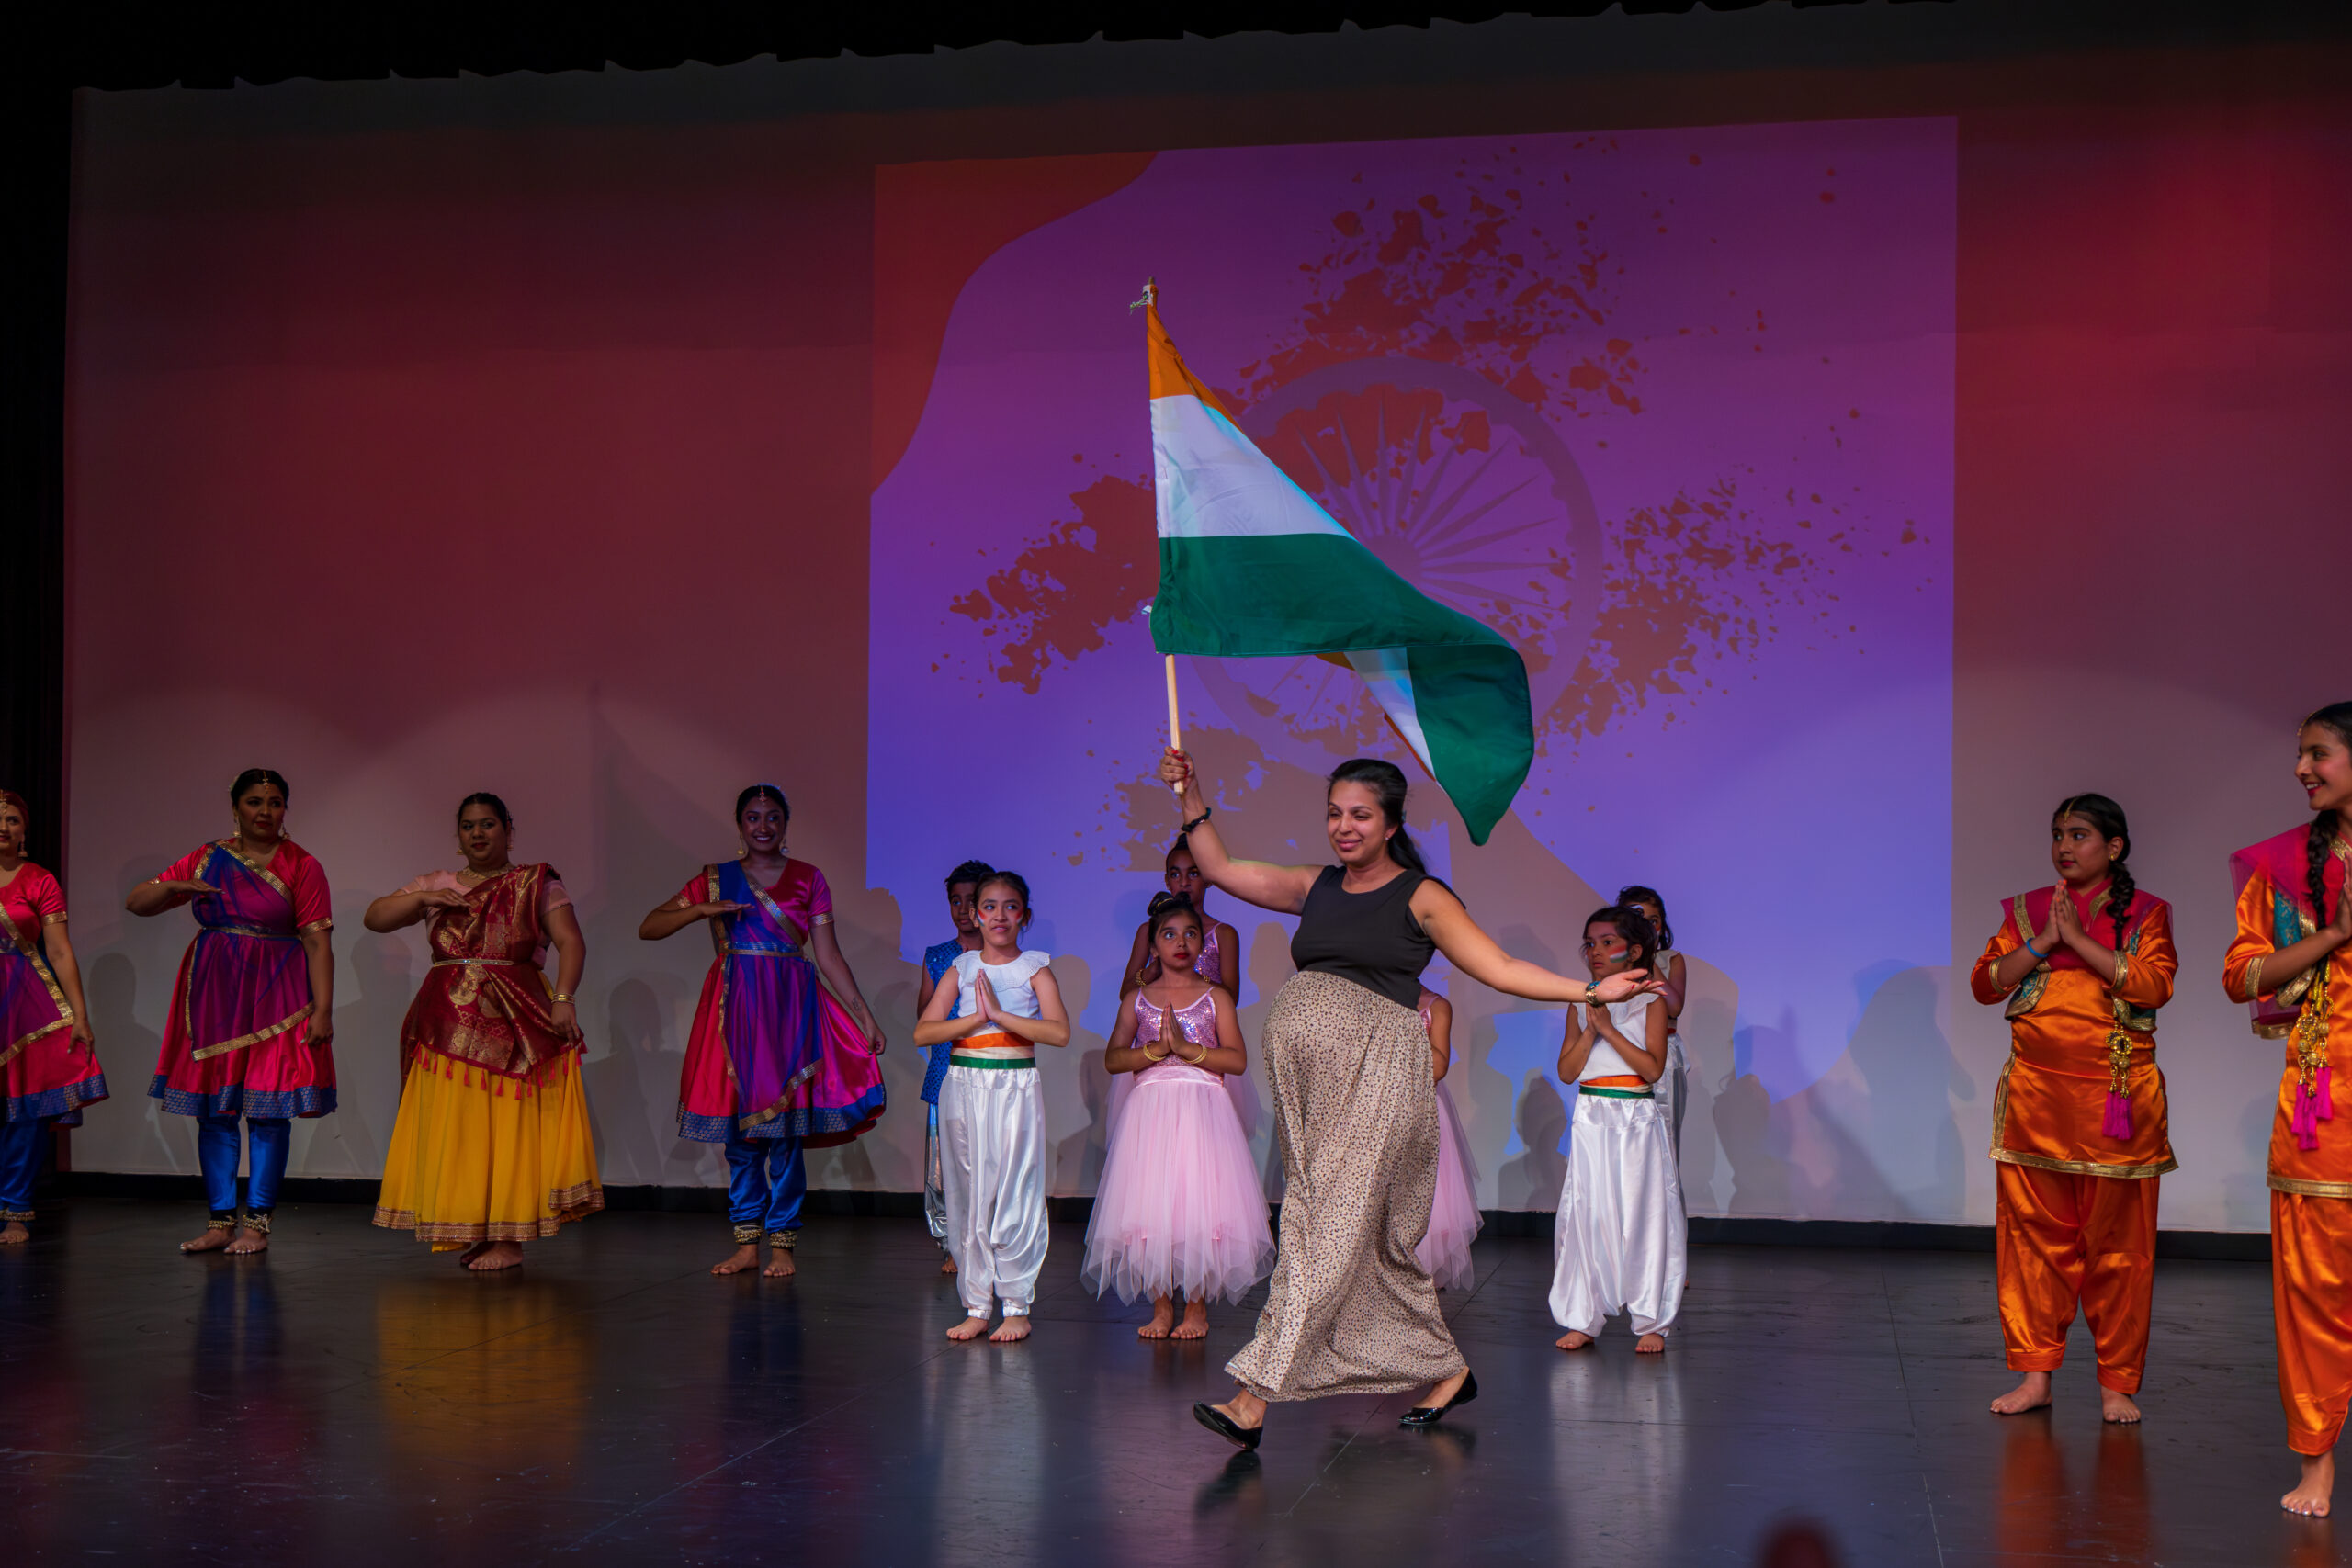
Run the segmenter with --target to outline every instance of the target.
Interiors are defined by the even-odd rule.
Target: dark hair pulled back
[[[1658,934],[1645,914],[1631,903],[1617,903],[1601,908],[1589,915],[1583,925],[1587,933],[1593,923],[1611,923],[1631,949],[1640,949],[1641,962],[1634,966],[1646,969],[1654,966],[1657,949]]]
[[[1205,928],[1205,921],[1198,908],[1187,895],[1164,892],[1152,897],[1147,908],[1147,926],[1156,928],[1161,921],[1173,915],[1185,914],[1193,917],[1197,926]]]
[[[457,818],[461,822],[468,809],[476,806],[487,807],[498,818],[502,825],[511,832],[514,826],[512,817],[505,804],[499,795],[487,792],[475,792],[462,799],[457,810]]]
[[[2330,919],[2325,894],[2324,874],[2334,840],[2342,826],[2342,814],[2333,807],[2319,812],[2311,826],[2306,847],[2306,892],[2318,924],[2324,926]],[[2352,750],[2352,701],[2333,703],[2312,713],[2298,728],[2321,726],[2334,733],[2340,743]]]
[[[1016,872],[1006,870],[997,870],[989,874],[975,888],[976,897],[985,894],[989,887],[1001,885],[1011,888],[1021,900],[1023,911],[1018,928],[1024,931],[1034,918],[1030,889],[1025,878]]]
[[[1655,889],[1645,885],[1629,885],[1619,888],[1615,903],[1620,907],[1630,907],[1641,904],[1652,905],[1658,909],[1660,917],[1655,933],[1659,951],[1671,950],[1675,945],[1673,931],[1663,898]]]
[[[2052,820],[2053,829],[2068,816],[2081,817],[2097,829],[2103,839],[2120,840],[2123,847],[2113,858],[2109,870],[2109,909],[2115,930],[2115,945],[2120,951],[2124,940],[2129,907],[2136,893],[2136,882],[2127,863],[2131,845],[2128,823],[2122,807],[2111,798],[2093,792],[2066,797],[2054,811]]]
[[[1384,820],[1395,829],[1387,840],[1388,854],[1396,863],[1409,871],[1428,874],[1428,867],[1405,826],[1405,811],[1408,791],[1407,777],[1397,765],[1377,758],[1355,758],[1343,762],[1329,774],[1327,783],[1327,802],[1331,788],[1341,783],[1352,783],[1370,788],[1376,795]]]
[[[976,894],[980,884],[994,874],[994,868],[985,862],[976,859],[967,859],[956,866],[946,876],[944,886],[950,891],[958,885],[968,884],[973,885]]]
[[[282,775],[274,770],[264,768],[249,768],[238,774],[229,792],[229,797],[232,804],[256,784],[266,784],[276,787],[283,799],[290,801],[290,789]]]
[[[0,788],[0,806],[13,807],[19,815],[28,829],[29,829],[31,816],[28,806],[24,796],[12,790]]]
[[[755,801],[762,798],[772,800],[781,811],[785,822],[788,825],[791,814],[789,803],[779,786],[766,783],[756,783],[745,788],[740,793],[735,805],[735,819],[740,823],[745,810]]]

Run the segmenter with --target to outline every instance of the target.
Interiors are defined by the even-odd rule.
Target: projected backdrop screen
[[[1107,171],[1097,162],[886,167],[876,181],[876,315],[925,303],[894,296],[950,213],[995,187],[1061,214],[1012,237],[962,276],[923,280],[944,317],[935,351],[878,376],[871,553],[867,869],[908,913],[902,956],[946,934],[937,890],[945,869],[970,855],[1023,871],[1082,1030],[1046,1077],[1057,1190],[1091,1190],[1119,971],[1177,820],[1150,775],[1165,730],[1162,681],[1145,620],[1157,575],[1142,323],[1128,308],[1150,276],[1174,341],[1262,448],[1355,536],[1423,592],[1506,631],[1523,649],[1532,685],[1537,759],[1514,813],[1476,849],[1350,672],[1317,660],[1179,660],[1185,728],[1235,847],[1260,859],[1322,862],[1320,776],[1350,755],[1390,756],[1417,778],[1412,827],[1479,920],[1521,957],[1574,971],[1582,917],[1629,881],[1660,888],[1693,978],[1682,1032],[1692,1071],[1684,1163],[1692,1212],[1798,1212],[1864,1180],[1879,1213],[1950,1184],[1961,1156],[1941,1092],[1950,1057],[1937,1021],[1949,933],[1955,139],[1952,121],[1935,118],[1165,152]],[[1452,1084],[1491,1206],[1548,1208],[1557,1196],[1567,1111],[1553,1072],[1564,1014],[1460,986]],[[1244,1017],[1255,1021],[1287,971],[1287,921],[1211,897],[1245,941]],[[1261,1087],[1235,1089],[1272,1169]],[[1858,834],[1902,846],[1897,883]],[[920,409],[897,451],[894,409]]]

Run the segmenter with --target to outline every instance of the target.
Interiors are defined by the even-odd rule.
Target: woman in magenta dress
[[[200,930],[180,964],[151,1094],[171,1113],[197,1118],[198,1155],[209,1208],[207,1230],[181,1250],[255,1253],[268,1247],[271,1220],[288,1151],[291,1119],[323,1116],[334,1111],[332,908],[328,882],[320,863],[282,833],[289,791],[283,778],[272,770],[251,768],[239,775],[231,792],[235,832],[199,847],[130,894],[125,908],[142,918],[189,905]],[[241,1117],[250,1131],[250,1177],[241,1235],[235,1237]]]
[[[81,1107],[108,1097],[96,1057],[77,965],[67,934],[64,896],[52,874],[23,858],[30,812],[21,795],[0,789],[0,1089],[5,1091],[5,1120],[0,1120],[0,1247],[28,1241],[33,1184],[51,1127],[81,1125]]]
[[[771,1246],[767,1276],[792,1275],[806,1180],[803,1149],[845,1143],[872,1127],[886,1105],[878,1062],[884,1039],[835,941],[831,892],[820,870],[786,855],[789,805],[777,786],[759,783],[740,794],[735,815],[744,849],[738,859],[703,867],[676,896],[650,913],[640,924],[641,939],[659,941],[707,919],[715,951],[688,1039],[681,1089],[680,1136],[724,1145],[729,1171],[729,1208],[736,1249],[712,1271],[730,1275],[757,1266],[761,1237]]]

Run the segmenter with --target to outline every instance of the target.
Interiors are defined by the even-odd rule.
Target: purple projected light
[[[1514,637],[1529,658],[1538,756],[1515,813],[1483,851],[1451,834],[1454,868],[1520,863],[1541,913],[1481,908],[1561,967],[1574,964],[1581,914],[1559,889],[1647,881],[1666,890],[1682,945],[1737,986],[1736,1073],[1778,1102],[1823,1077],[1886,978],[1948,964],[1954,127],[1931,119],[1167,152],[1117,194],[1010,243],[978,270],[956,302],[916,436],[873,501],[870,874],[911,912],[933,909],[940,874],[968,853],[1022,868],[1042,915],[1032,943],[1084,957],[1095,977],[1084,1027],[1108,1032],[1119,965],[1173,820],[1146,785],[1165,723],[1144,612],[1156,581],[1142,325],[1125,308],[1153,275],[1170,329],[1194,371],[1227,394],[1244,428],[1337,518],[1418,586]],[[1216,758],[1229,805],[1362,751],[1407,758],[1351,675],[1319,660],[1183,660],[1188,739]],[[1518,1087],[1551,1066],[1528,1028],[1494,1034],[1486,1063]],[[909,956],[941,933],[919,918],[906,928]],[[1299,858],[1327,858],[1305,819]],[[1902,846],[1899,869],[1860,845]],[[1883,1159],[1900,1190],[1904,1150]]]

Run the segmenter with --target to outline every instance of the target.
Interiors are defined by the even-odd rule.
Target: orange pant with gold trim
[[[2094,1337],[2100,1384],[2128,1394],[2140,1388],[2148,1346],[2159,1178],[2120,1179],[2062,1173],[2000,1161],[1997,1165],[1996,1255],[1999,1309],[2008,1368],[2018,1371],[2052,1371],[2061,1366],[2078,1301]]]
[[[2271,1192],[2274,1311],[2279,1385],[2292,1450],[2317,1456],[2334,1449],[2352,1399],[2352,1201],[2277,1192]]]

